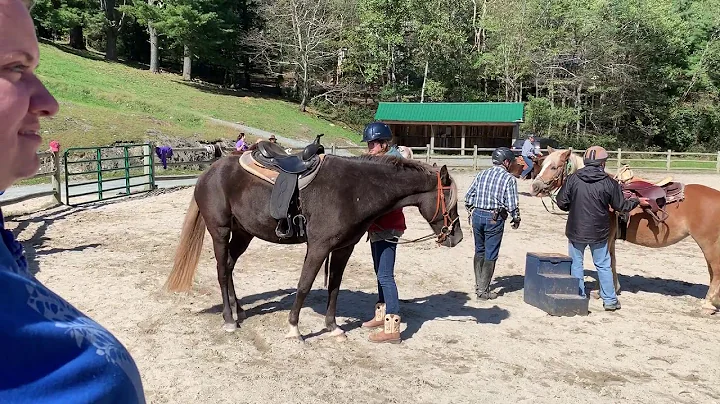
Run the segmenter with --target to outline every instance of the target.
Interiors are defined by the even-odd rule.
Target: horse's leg
[[[253,236],[240,229],[235,223],[232,229],[232,233],[229,245],[229,251],[227,265],[226,267],[229,273],[227,281],[227,285],[229,298],[229,304],[237,316],[238,322],[246,319],[246,315],[240,304],[239,300],[236,296],[236,292],[234,287],[233,272],[235,266],[238,259],[246,250],[253,237]]]
[[[319,270],[329,252],[329,248],[315,248],[316,243],[308,243],[308,246],[300,278],[298,284],[296,295],[293,305],[289,314],[289,331],[285,338],[293,338],[302,341],[303,339],[298,327],[299,317],[299,313],[316,277]],[[316,245],[322,245],[320,242]]]
[[[220,226],[212,229],[208,228],[213,240],[215,257],[217,266],[218,281],[220,286],[223,303],[223,311],[224,329],[229,332],[233,331],[237,328],[237,324],[234,318],[230,304],[228,284],[228,279],[231,275],[231,267],[227,267],[229,260],[228,250],[229,250],[230,227],[226,226]]]
[[[720,308],[720,246],[716,244],[702,249],[707,262],[710,279],[709,288],[702,306],[702,312],[705,314],[715,314]]]
[[[327,330],[330,331],[330,335],[336,337],[339,342],[346,339],[345,332],[336,324],[336,316],[337,300],[343,274],[348,261],[354,249],[354,245],[338,250],[333,251],[329,267],[328,294],[328,299],[325,322]]]

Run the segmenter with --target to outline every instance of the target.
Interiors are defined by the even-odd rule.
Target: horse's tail
[[[180,242],[175,253],[174,264],[173,268],[165,284],[165,288],[170,291],[186,291],[191,289],[194,276],[202,249],[206,227],[205,222],[200,212],[194,196],[192,197],[185,219],[180,237]]]

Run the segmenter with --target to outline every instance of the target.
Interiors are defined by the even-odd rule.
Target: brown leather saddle
[[[317,136],[315,142],[308,145],[300,153],[290,154],[276,144],[268,141],[260,141],[253,150],[244,152],[239,159],[240,166],[251,174],[267,182],[273,186],[271,197],[269,202],[272,217],[277,220],[276,235],[281,239],[295,238],[305,238],[306,219],[302,213],[298,192],[308,186],[317,175],[324,159],[324,148],[320,143],[321,134]]]
[[[615,177],[620,182],[625,197],[639,197],[648,198],[649,207],[642,207],[654,220],[656,224],[663,222],[670,216],[665,209],[666,206],[684,200],[684,184],[679,182],[672,181],[672,177],[667,177],[660,181],[653,183],[644,179],[635,176],[631,169],[626,165],[620,169]]]

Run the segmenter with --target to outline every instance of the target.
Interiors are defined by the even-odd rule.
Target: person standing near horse
[[[536,154],[536,149],[534,143],[535,139],[534,134],[530,134],[523,144],[521,155],[523,159],[527,166],[521,173],[520,178],[525,179],[529,179],[529,174],[533,171],[534,163],[534,158],[541,155]]]
[[[377,219],[368,230],[375,273],[377,278],[378,294],[378,301],[375,307],[375,317],[361,325],[366,328],[384,327],[381,331],[370,335],[368,339],[372,342],[400,342],[400,329],[401,317],[399,313],[399,300],[397,288],[394,277],[394,270],[398,240],[404,233],[406,226],[404,215],[401,208],[386,214]],[[368,143],[368,154],[375,155],[387,155],[404,158],[395,146],[390,145],[392,134],[390,127],[382,122],[372,122],[365,127],[362,141]]]
[[[579,279],[579,294],[585,298],[583,257],[585,248],[590,248],[597,273],[600,293],[605,311],[614,311],[621,308],[614,286],[608,242],[610,227],[608,217],[609,207],[618,212],[629,212],[640,204],[647,205],[647,198],[624,198],[620,184],[604,171],[608,154],[605,149],[599,146],[592,146],[586,150],[583,161],[586,166],[569,175],[557,194],[556,203],[561,210],[569,212],[565,232],[569,241],[568,245],[569,255],[572,260],[571,275]]]
[[[478,173],[468,190],[465,197],[465,207],[470,212],[475,244],[474,264],[475,282],[475,289],[478,300],[497,299],[497,293],[491,292],[489,286],[493,276],[504,232],[504,225],[509,213],[512,217],[511,221],[513,229],[518,229],[520,221],[519,199],[516,178],[507,171],[516,157],[508,147],[500,147],[493,151],[491,158],[494,166]]]
[[[5,226],[0,210],[0,336],[0,403],[54,403],[105,402],[144,403],[145,399],[139,371],[127,350],[113,335],[45,286],[30,271],[22,246]],[[30,12],[31,0],[0,0],[0,191],[4,190],[20,179],[30,177],[36,173],[40,164],[37,151],[41,144],[40,118],[56,116],[59,105],[35,74],[39,56],[39,48]]]

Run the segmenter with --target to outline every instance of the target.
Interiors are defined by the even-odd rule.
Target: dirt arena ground
[[[279,246],[255,240],[236,267],[235,283],[248,317],[234,334],[223,331],[218,287],[211,245],[207,236],[194,289],[187,295],[165,293],[161,288],[171,268],[173,255],[192,189],[85,208],[57,207],[8,219],[8,227],[16,229],[27,250],[29,261],[41,281],[113,332],[129,348],[140,369],[149,403],[473,403],[477,402],[540,403],[616,402],[633,403],[720,403],[720,316],[702,317],[699,312],[709,281],[705,261],[692,238],[666,249],[654,250],[618,242],[623,309],[614,313],[603,312],[601,301],[591,299],[589,317],[555,318],[523,302],[523,277],[526,252],[567,252],[563,217],[547,214],[539,199],[521,195],[522,225],[517,231],[507,226],[493,285],[504,294],[490,303],[471,300],[474,280],[472,268],[473,238],[463,209],[464,242],[452,249],[435,247],[432,242],[399,246],[396,274],[404,323],[402,345],[376,345],[367,341],[368,332],[358,325],[373,314],[376,292],[369,243],[358,244],[346,271],[339,299],[338,318],[349,338],[341,344],[323,334],[323,317],[326,299],[321,272],[300,316],[300,329],[307,341],[303,344],[283,339],[306,246]],[[426,234],[429,227],[414,209],[407,209],[408,239]],[[676,174],[676,179],[720,188],[720,175]],[[475,174],[465,171],[452,172],[463,195]],[[5,208],[7,216],[30,206]],[[595,274],[588,251],[585,268]],[[527,192],[530,184],[520,181],[520,192]],[[645,175],[659,179],[663,173]]]

